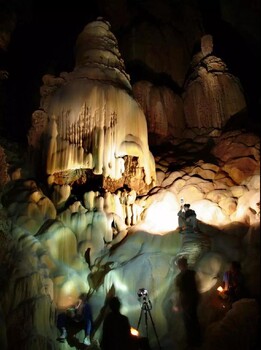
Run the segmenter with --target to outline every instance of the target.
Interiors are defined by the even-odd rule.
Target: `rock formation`
[[[191,72],[185,84],[184,103],[184,110],[187,126],[191,128],[215,128],[222,129],[230,118],[246,108],[246,104],[242,87],[239,81],[236,77],[229,73],[227,68],[224,62],[212,53],[213,45],[211,34],[201,38],[201,51],[194,56],[191,65]]]
[[[183,103],[182,99],[179,95],[174,93],[171,89],[165,86],[156,86],[147,81],[138,81],[133,86],[133,92],[136,99],[140,104],[146,116],[148,126],[149,142],[150,145],[158,145],[167,140],[181,135],[185,128],[185,123]]]
[[[131,87],[128,76],[124,69],[124,64],[117,47],[117,40],[110,30],[110,25],[102,19],[98,19],[87,25],[79,36],[76,43],[76,65],[73,72],[66,74],[61,74],[61,78],[50,80],[49,88],[42,88],[43,94],[43,112],[35,112],[33,116],[33,126],[29,133],[29,144],[33,150],[37,147],[43,148],[42,155],[49,184],[68,185],[89,183],[94,178],[104,188],[112,192],[121,187],[125,184],[139,193],[143,193],[155,184],[155,166],[153,157],[149,150],[146,119],[142,110],[131,95]],[[63,84],[56,89],[52,89],[52,85]]]
[[[72,342],[60,344],[56,341],[55,312],[71,306],[81,292],[88,292],[95,322],[93,340],[99,340],[104,306],[109,295],[115,294],[122,299],[122,312],[128,316],[132,326],[136,328],[142,305],[137,298],[137,290],[147,288],[153,306],[152,313],[161,345],[165,350],[185,348],[181,316],[173,313],[172,303],[175,296],[173,281],[178,272],[176,261],[179,256],[187,256],[189,265],[196,270],[201,288],[200,318],[204,337],[203,350],[211,350],[218,345],[225,347],[224,339],[228,339],[230,349],[241,344],[249,348],[257,342],[257,324],[260,317],[256,299],[260,298],[260,255],[260,138],[243,130],[224,132],[222,128],[233,110],[240,109],[244,104],[234,79],[226,71],[222,62],[212,55],[212,43],[209,37],[202,38],[202,52],[194,59],[207,77],[202,83],[198,70],[188,83],[185,97],[186,113],[191,112],[191,123],[187,113],[188,130],[172,139],[168,146],[157,151],[154,158],[149,151],[146,120],[141,108],[132,96],[132,88],[117,47],[117,42],[106,21],[99,19],[85,26],[76,43],[76,67],[71,73],[61,73],[59,77],[44,75],[41,91],[40,109],[34,112],[28,138],[32,168],[17,158],[3,145],[0,150],[3,179],[0,184],[0,240],[2,249],[0,255],[0,343],[4,350],[16,348],[27,350],[63,350],[80,348],[78,333]],[[249,297],[231,305],[223,305],[216,290],[231,259],[241,261]],[[167,138],[175,128],[184,124],[175,121],[173,95],[168,89],[163,88],[164,96],[161,100],[161,88],[141,83],[157,96],[156,111],[164,109],[167,96],[171,96],[172,113],[153,114],[152,109],[149,116],[155,124],[150,126],[151,133]],[[187,236],[179,234],[177,215],[182,197],[197,213],[199,233]],[[202,120],[194,100],[198,84],[205,86],[210,96],[208,102],[211,109],[205,110]],[[221,88],[227,84],[236,95],[235,105],[222,97],[220,105],[232,107],[229,114],[217,109]],[[149,325],[150,343],[153,350],[158,348],[151,323]],[[41,179],[42,168],[47,176],[52,192]],[[103,176],[98,186],[92,186],[95,176]],[[209,79],[215,83],[215,94],[209,90]],[[140,329],[142,336],[147,330],[143,323]],[[232,340],[231,333],[237,332],[238,337]],[[202,151],[209,139],[207,153]],[[152,103],[140,103],[147,108]]]

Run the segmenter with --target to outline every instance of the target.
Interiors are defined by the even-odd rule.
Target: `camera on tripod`
[[[148,290],[144,288],[140,288],[142,289],[139,289],[137,293],[139,301],[142,302],[148,302],[149,300],[148,294]]]
[[[147,289],[143,288],[142,288],[137,291],[138,299],[141,304],[141,310],[137,327],[137,331],[138,330],[141,322],[142,316],[144,313],[145,320],[146,334],[146,338],[145,338],[148,342],[149,337],[148,336],[148,315],[150,319],[154,330],[154,332],[158,342],[159,348],[161,350],[161,348],[156,330],[155,324],[154,324],[151,313],[152,305],[151,301],[149,299],[149,294]],[[146,343],[145,348],[146,350],[150,349],[149,344]],[[143,348],[144,347],[140,348],[143,349]]]

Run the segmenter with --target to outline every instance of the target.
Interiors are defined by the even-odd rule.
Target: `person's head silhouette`
[[[110,308],[112,312],[118,312],[120,311],[121,303],[118,297],[115,296],[113,297],[109,300],[109,304],[108,302]]]
[[[188,263],[187,258],[183,256],[184,257],[182,257],[177,261],[177,265],[180,270],[186,270],[188,267]]]

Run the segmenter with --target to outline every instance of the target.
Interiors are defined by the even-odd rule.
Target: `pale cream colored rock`
[[[259,173],[260,171],[260,163],[249,157],[241,157],[241,158],[230,160],[232,161],[227,161],[223,167],[222,166],[223,170],[227,172],[233,181],[234,180],[238,185],[242,184],[243,181],[247,179],[251,176]]]
[[[73,264],[73,261],[77,254],[77,243],[75,235],[68,227],[64,227],[61,222],[56,221],[50,226],[48,228],[44,233],[39,236],[39,240],[41,241],[43,245],[48,251],[50,255],[54,260],[63,262],[64,264],[71,265]]]
[[[150,200],[151,203],[146,209],[143,216],[143,220],[148,230],[153,234],[164,234],[173,230],[177,228],[178,224],[178,218],[177,214],[181,204],[177,201],[177,197],[171,192],[167,190],[162,190],[155,194],[154,194]],[[161,220],[158,220],[160,216]]]
[[[260,190],[260,174],[256,174],[258,175],[253,175],[253,176],[248,178],[244,181],[243,182],[244,185],[250,190]]]
[[[163,182],[165,178],[165,172],[164,172],[161,170],[156,170],[156,173],[157,181],[156,185],[159,185],[160,186]]]
[[[239,198],[240,197],[244,195],[248,190],[246,186],[245,185],[241,185],[239,186],[232,186],[228,189],[231,191],[233,197]]]
[[[207,199],[213,202],[218,203],[222,200],[226,199],[227,198],[231,198],[231,194],[232,194],[229,189],[224,190],[218,189],[220,190],[216,190],[210,191],[210,192],[206,194],[206,199]]]
[[[182,171],[174,171],[176,172],[171,172],[168,176],[166,173],[165,177],[166,177],[162,183],[162,186],[166,188],[167,187],[168,189],[169,185],[171,190],[172,186],[173,185],[174,185],[178,179],[180,180],[183,176],[185,173]],[[179,186],[179,185],[178,183],[173,187],[178,188]]]
[[[214,180],[214,185],[215,189],[226,189],[232,186],[237,185],[237,184],[228,174],[228,173],[223,170],[219,170],[216,174]]]
[[[235,221],[243,222],[247,224],[251,224],[250,223],[251,218],[253,222],[255,214],[258,210],[257,203],[260,202],[260,192],[255,190],[252,190],[247,192],[242,196],[238,199],[237,211],[231,216],[231,219]],[[261,219],[257,217],[255,220],[259,220]],[[249,209],[251,208],[252,210]],[[253,212],[254,209],[254,214]]]
[[[129,78],[119,51],[117,40],[110,30],[110,24],[99,17],[97,20],[87,24],[79,36],[76,43],[76,64],[73,71],[62,76],[64,83],[59,79],[53,82],[53,77],[45,77],[44,82],[55,88],[45,100],[45,111],[48,116],[48,121],[42,132],[46,135],[45,142],[42,146],[42,155],[46,164],[46,172],[49,177],[49,183],[64,184],[62,173],[68,172],[72,173],[71,183],[77,180],[77,176],[84,178],[86,174],[83,169],[89,169],[96,175],[101,175],[106,178],[108,187],[115,188],[118,180],[124,181],[125,165],[125,157],[136,158],[136,176],[138,180],[129,185],[136,186],[135,190],[143,192],[152,187],[155,183],[156,179],[154,158],[149,150],[146,118],[142,110],[130,93],[132,89]],[[31,141],[33,147],[37,142]],[[81,170],[77,174],[76,169]]]
[[[182,189],[185,186],[186,182],[184,179],[180,179],[178,178],[171,186],[171,190],[175,193],[179,193]]]
[[[208,179],[213,180],[215,177],[216,172],[212,170],[208,169],[201,169],[200,167],[196,167],[192,170],[191,175],[197,174],[203,178],[204,179]]]
[[[57,185],[53,186],[52,200],[56,207],[60,207],[65,204],[66,201],[69,197],[71,193],[71,187],[72,186],[64,184],[66,185]],[[51,178],[50,181],[52,181]]]
[[[237,206],[237,200],[232,198],[222,198],[224,199],[220,199],[218,203],[221,208],[225,213],[225,214],[229,216],[236,212]]]
[[[194,201],[190,200],[189,203],[191,203],[191,209],[195,210],[197,217],[197,219],[203,222],[203,223],[215,226],[222,226],[228,224],[231,220],[217,204],[212,202],[209,200],[205,199],[201,199],[201,200]],[[190,198],[192,197],[187,197]]]
[[[84,195],[83,199],[84,201],[84,205],[87,210],[92,211],[94,208],[94,204],[95,192],[93,191],[87,191],[89,192],[85,192]]]
[[[190,203],[200,200],[204,198],[204,194],[200,187],[196,185],[185,184],[181,189],[179,192],[179,196],[183,198],[184,198],[185,203],[189,202]]]
[[[186,182],[186,186],[191,185],[196,185],[204,194],[208,193],[214,189],[214,185],[212,181],[205,180],[204,176],[203,178],[192,176]]]

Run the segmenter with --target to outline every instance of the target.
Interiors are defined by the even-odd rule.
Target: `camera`
[[[148,290],[144,288],[140,288],[142,289],[139,289],[137,293],[139,301],[142,302],[149,302],[148,291]]]
[[[148,295],[148,291],[144,288],[142,288],[138,290],[137,294],[139,298],[145,297],[145,299]]]

